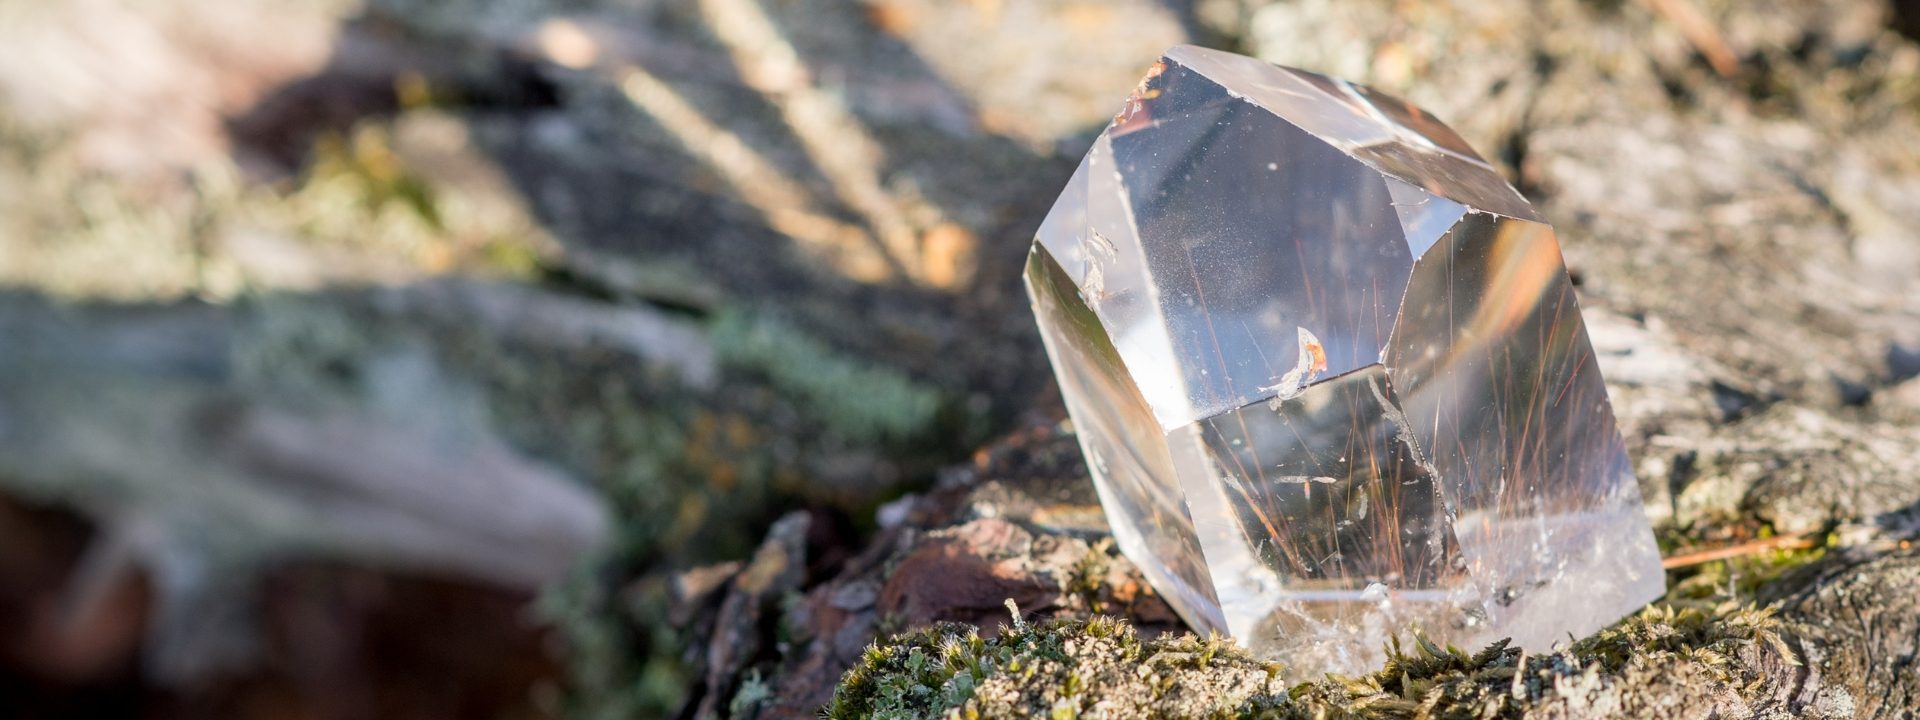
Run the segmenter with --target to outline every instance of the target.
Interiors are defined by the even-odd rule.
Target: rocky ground
[[[31,716],[430,717],[806,717],[1141,714],[1306,717],[1912,717],[1920,709],[1920,246],[1920,12],[1907,3],[1683,0],[1404,2],[781,0],[139,3],[1,3],[0,210],[0,515],[0,709]],[[1111,545],[1050,380],[1016,276],[1031,233],[1090,139],[1160,49],[1193,41],[1368,82],[1433,109],[1505,170],[1558,228],[1648,504],[1674,568],[1664,603],[1596,637],[1558,648],[1434,648],[1409,640],[1379,674],[1284,687],[1272,665],[1192,637]],[[1732,560],[1688,561],[1723,547],[1744,548]]]

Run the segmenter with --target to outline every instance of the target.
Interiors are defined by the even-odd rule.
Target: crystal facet
[[[1168,51],[1097,140],[1038,232],[1025,275],[1039,325],[1117,543],[1193,627],[1223,633],[1304,673],[1359,670],[1375,662],[1387,638],[1417,628],[1430,638],[1466,645],[1507,637],[1535,648],[1593,631],[1662,593],[1659,559],[1552,228],[1466,142],[1427,112],[1368,88],[1227,53],[1182,46]]]

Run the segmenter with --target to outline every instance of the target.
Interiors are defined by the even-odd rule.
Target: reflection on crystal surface
[[[1454,133],[1422,110],[1364,87],[1223,53],[1183,47],[1169,51],[1094,145],[1038,233],[1026,276],[1043,334],[1116,538],[1196,630],[1224,630],[1257,651],[1292,659],[1299,674],[1359,670],[1375,660],[1388,635],[1413,628],[1466,645],[1508,636],[1535,646],[1594,629],[1658,595],[1664,578],[1553,234],[1533,209]]]
[[[1406,241],[1413,256],[1420,257],[1447,233],[1467,212],[1467,208],[1459,204],[1394,179],[1390,177],[1387,181],[1395,212],[1399,216]]]
[[[1155,561],[1141,567],[1149,580],[1189,622],[1202,629],[1224,629],[1213,585],[1183,499],[1165,437],[1093,312],[1082,302],[1073,282],[1045,251],[1037,248],[1029,257],[1026,277],[1049,356],[1053,362],[1079,438],[1118,544],[1131,557],[1151,557]]]
[[[1163,425],[1182,424],[1261,399],[1300,354],[1299,327],[1317,337],[1325,357],[1324,374],[1336,374],[1377,362],[1412,263],[1385,183],[1377,172],[1265,110],[1235,98],[1205,76],[1171,64],[1152,83],[1157,96],[1110,134],[1113,154],[1140,238],[1157,239],[1144,243],[1147,271],[1160,295],[1158,308],[1179,364],[1183,392],[1178,405],[1154,408]]]
[[[1248,57],[1184,46],[1168,51],[1167,64],[1188,66],[1223,86],[1233,94],[1284,119],[1381,172],[1460,203],[1485,211],[1526,219],[1539,219],[1525,199],[1486,165],[1464,140],[1424,110],[1375,90],[1302,70],[1276,67]]]
[[[1545,224],[1476,213],[1465,218],[1416,264],[1386,362],[1392,369],[1411,423],[1448,487],[1470,574],[1485,579],[1491,595],[1502,600],[1490,608],[1503,633],[1533,644],[1590,632],[1663,590],[1658,555],[1641,516],[1639,497],[1554,234]]]

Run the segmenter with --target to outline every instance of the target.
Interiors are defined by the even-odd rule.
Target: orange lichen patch
[[[970,0],[969,4],[984,27],[998,24],[1005,6],[1005,0]]]
[[[889,34],[902,35],[909,32],[918,25],[920,19],[914,11],[902,3],[883,0],[866,5],[866,18],[878,29]]]
[[[965,281],[972,272],[977,241],[974,235],[964,227],[956,223],[947,222],[937,225],[925,233],[922,239],[923,264],[921,276],[927,284],[936,288],[949,289],[955,288]]]
[[[1108,5],[1087,3],[1063,8],[1061,16],[1066,25],[1073,31],[1083,33],[1091,33],[1105,30],[1112,23],[1114,12]]]
[[[415,263],[424,270],[431,273],[441,273],[446,272],[454,268],[458,260],[454,248],[447,242],[431,242],[422,245],[415,251]]]
[[[725,422],[727,444],[733,449],[747,449],[753,447],[759,443],[759,434],[750,420],[738,415],[728,415]]]
[[[689,493],[683,497],[677,505],[671,525],[665,534],[666,542],[680,543],[696,536],[706,524],[710,514],[711,503],[705,494],[698,493]]]
[[[732,459],[751,451],[759,443],[759,433],[748,418],[735,414],[717,415],[705,411],[693,415],[688,425],[684,454],[685,460],[693,471],[705,475],[710,487],[721,492],[731,491],[740,484],[741,470]]]
[[[735,466],[723,463],[710,466],[707,471],[707,479],[710,486],[716,490],[724,492],[733,490],[739,483],[739,471]]]
[[[994,134],[1016,136],[1029,131],[1030,123],[1024,115],[998,108],[982,107],[975,120],[981,129]]]

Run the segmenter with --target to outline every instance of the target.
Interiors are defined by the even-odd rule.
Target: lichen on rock
[[[1200,639],[1190,635],[1143,639],[1123,620],[1099,616],[1034,624],[1020,623],[995,638],[983,638],[977,628],[947,622],[870,646],[860,663],[848,672],[824,714],[827,718],[1006,717],[1024,716],[1195,717],[1283,705],[1287,702],[1279,664],[1256,660],[1223,638]]]
[[[1414,636],[1410,647],[1392,642],[1383,668],[1358,678],[1333,676],[1287,688],[1280,679],[1280,664],[1256,659],[1226,639],[1179,635],[1142,640],[1126,621],[1101,616],[1019,625],[997,637],[984,639],[976,628],[948,623],[896,636],[872,646],[842,681],[824,715],[829,718],[1129,717],[1392,718],[1484,718],[1661,716],[1672,717],[1847,717],[1846,701],[1796,702],[1810,697],[1794,679],[1801,664],[1784,634],[1784,625],[1770,609],[1728,604],[1716,607],[1654,606],[1586,640],[1549,652],[1531,653],[1502,641],[1472,654]]]

